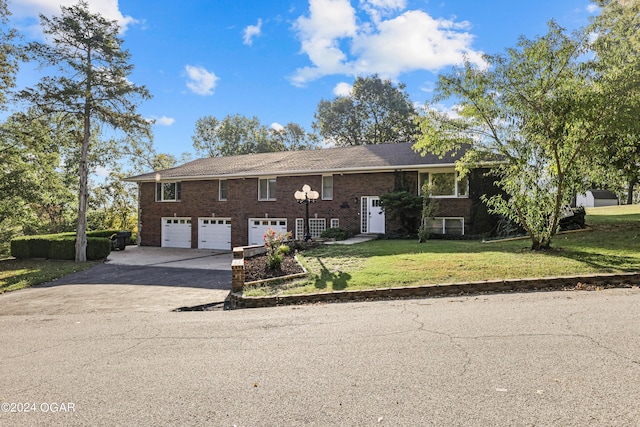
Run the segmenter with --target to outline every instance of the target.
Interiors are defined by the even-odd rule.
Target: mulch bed
[[[245,282],[257,281],[305,272],[299,264],[298,264],[293,255],[284,255],[281,269],[275,270],[269,269],[267,266],[267,256],[266,255],[260,255],[245,259]]]

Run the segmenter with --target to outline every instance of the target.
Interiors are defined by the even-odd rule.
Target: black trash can
[[[130,241],[131,236],[133,232],[127,231],[121,231],[114,233],[111,237],[111,242],[112,250],[125,250],[126,246]]]

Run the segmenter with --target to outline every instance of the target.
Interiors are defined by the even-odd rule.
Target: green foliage
[[[349,239],[353,234],[351,231],[344,229],[336,227],[337,228],[329,228],[322,232],[321,237],[329,239],[334,239],[338,241]]]
[[[11,240],[11,255],[19,259],[36,258],[40,258],[66,260],[75,260],[75,237],[74,233],[60,233],[59,234],[32,236],[22,236]],[[113,234],[113,229],[87,233],[92,236],[87,238],[87,251],[86,256],[88,260],[97,260],[104,259],[109,255],[111,248],[111,240],[107,237]],[[112,234],[105,236],[109,232]]]
[[[280,269],[283,261],[283,247],[288,247],[283,243],[291,237],[291,233],[289,232],[285,233],[277,232],[271,228],[268,229],[263,237],[267,251],[267,264],[270,269],[276,270]]]
[[[205,116],[197,120],[195,133],[193,137],[193,146],[197,154],[207,157],[229,156],[256,153],[275,152],[308,149],[316,148],[318,140],[316,135],[308,133],[300,126],[294,123],[289,123],[281,129],[270,129],[261,123],[257,117],[250,118],[238,114],[226,116],[222,121],[212,116]]]
[[[413,120],[417,114],[403,84],[396,86],[389,80],[382,80],[377,74],[369,77],[357,77],[354,83],[352,93],[347,96],[340,96],[331,101],[321,100],[314,116],[316,120],[313,125],[323,138],[334,142],[338,146],[409,142],[415,141],[417,134],[417,128]]]
[[[435,217],[438,209],[438,200],[430,197],[428,198],[425,197],[423,200],[423,204],[421,214],[420,225],[418,231],[418,239],[419,243],[426,242],[431,236],[431,231],[428,225],[428,220]],[[423,194],[429,194],[429,188],[427,184],[423,188]]]
[[[270,254],[269,254],[267,258],[267,262],[268,268],[274,270],[278,270],[281,268],[283,260],[283,254],[278,251],[275,252]]]
[[[598,150],[592,157],[596,167],[590,172],[590,180],[598,187],[616,190],[621,193],[626,192],[628,205],[634,202],[634,189],[640,181],[640,100],[640,67],[638,63],[640,50],[640,0],[624,1],[601,0],[596,2],[602,7],[600,14],[594,18],[588,30],[599,36],[593,39],[592,48],[595,53],[587,64],[594,70],[596,82],[609,102],[608,108],[602,110],[602,130],[598,138]]]
[[[39,117],[33,109],[25,113],[17,113],[9,117],[0,127],[0,167],[3,172],[3,178],[0,182],[0,219],[1,229],[13,231],[4,242],[8,242],[10,238],[23,234],[48,233],[72,230],[74,226],[76,205],[73,191],[69,188],[77,184],[76,170],[69,167],[65,160],[73,156],[72,145],[74,140],[70,133],[74,128],[59,122],[57,118]]]
[[[9,29],[5,28],[8,23],[8,17],[11,15],[8,9],[6,0],[0,0],[0,108],[4,110],[8,91],[15,86],[15,80],[18,69],[18,62],[22,54],[21,49],[16,43],[18,36],[16,29]]]
[[[283,244],[279,246],[278,251],[280,253],[283,255],[287,255],[289,254],[291,249],[288,245],[284,244]]]
[[[423,205],[423,197],[407,191],[402,190],[381,195],[380,197],[382,208],[387,216],[387,219],[392,221],[399,220],[403,232],[407,234],[414,234],[418,231],[419,222]]]
[[[130,56],[128,51],[123,49],[117,22],[108,20],[101,16],[90,12],[86,1],[82,0],[71,7],[61,7],[61,14],[50,18],[40,15],[43,33],[47,36],[47,43],[34,42],[29,45],[29,52],[40,61],[44,67],[56,67],[60,74],[44,77],[35,87],[22,90],[19,95],[24,100],[35,106],[45,115],[59,115],[75,123],[82,123],[82,130],[74,133],[79,150],[78,171],[79,175],[76,261],[85,262],[86,248],[87,210],[89,193],[88,180],[92,155],[96,153],[96,148],[92,143],[96,125],[104,124],[129,135],[150,136],[150,123],[137,112],[137,100],[151,98],[145,86],[136,86],[127,78],[134,68],[128,63]],[[108,154],[113,150],[104,150],[104,155]]]
[[[532,249],[544,249],[550,246],[552,237],[557,233],[561,206],[568,203],[572,195],[587,185],[584,178],[589,172],[588,164],[600,128],[602,112],[610,108],[598,85],[593,84],[591,73],[580,63],[589,45],[589,35],[583,31],[570,35],[552,21],[547,34],[534,40],[521,37],[516,47],[509,49],[502,55],[484,55],[487,67],[479,68],[469,63],[440,78],[435,92],[434,103],[451,98],[459,99],[458,115],[454,117],[432,109],[420,121],[423,136],[417,145],[417,149],[442,154],[452,149],[459,149],[465,144],[471,146],[459,163],[458,168],[462,174],[490,158],[502,160],[495,168],[497,184],[507,197],[499,194],[484,198],[491,212],[505,216],[523,227],[531,238]]]

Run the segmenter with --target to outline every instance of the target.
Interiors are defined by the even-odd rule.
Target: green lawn
[[[553,250],[541,252],[530,251],[528,240],[496,242],[431,240],[423,244],[406,240],[378,240],[350,246],[331,245],[304,252],[299,258],[311,273],[309,278],[274,287],[247,289],[245,295],[285,294],[364,289],[498,279],[582,274],[586,273],[640,271],[640,205],[611,208],[597,208],[588,210],[587,222],[594,230],[558,235],[552,242]]]
[[[16,290],[35,285],[48,282],[62,277],[72,273],[88,269],[96,264],[95,262],[77,263],[70,261],[30,260],[2,259],[0,262],[0,293]]]

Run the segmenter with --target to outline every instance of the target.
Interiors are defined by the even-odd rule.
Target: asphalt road
[[[92,425],[333,426],[640,426],[640,288],[598,291],[550,292],[304,306],[213,312],[135,312],[0,316],[0,425]],[[7,413],[6,408],[24,411]]]

